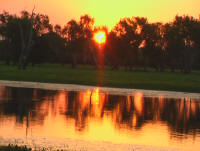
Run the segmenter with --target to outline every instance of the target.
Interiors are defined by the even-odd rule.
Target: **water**
[[[92,91],[77,92],[69,91],[57,91],[26,88],[15,88],[0,86],[0,145],[12,144],[27,145],[34,147],[38,146],[43,147],[56,149],[63,148],[75,148],[82,147],[80,149],[91,150],[106,150],[100,147],[105,146],[110,150],[119,150],[120,146],[124,150],[141,150],[144,148],[153,147],[153,150],[173,149],[198,151],[200,147],[200,100],[188,98],[173,99],[158,97],[143,97],[142,92],[137,92],[131,95],[127,96],[110,95],[106,93],[102,93],[99,89]]]

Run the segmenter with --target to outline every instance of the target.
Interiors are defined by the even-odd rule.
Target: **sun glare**
[[[94,34],[94,39],[98,44],[102,44],[106,42],[106,37],[105,32],[101,31],[98,32]]]

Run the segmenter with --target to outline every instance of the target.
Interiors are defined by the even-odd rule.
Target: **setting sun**
[[[98,32],[94,34],[94,39],[98,44],[102,44],[106,42],[106,37],[105,32],[101,31]]]

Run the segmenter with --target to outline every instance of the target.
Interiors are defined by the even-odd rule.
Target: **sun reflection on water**
[[[21,89],[0,87],[0,137],[9,138],[16,138],[20,137],[28,138],[33,137],[50,139],[51,138],[61,138],[80,139],[90,141],[106,141],[116,143],[124,143],[150,145],[170,147],[186,148],[190,149],[191,147],[196,148],[200,147],[200,128],[199,124],[200,106],[200,102],[194,99],[187,98],[177,99],[166,99],[161,96],[157,98],[155,97],[152,98],[144,97],[141,92],[137,92],[132,95],[124,96],[111,95],[104,93],[98,88],[81,92],[53,91],[50,92],[36,89]],[[27,98],[22,100],[21,96]]]

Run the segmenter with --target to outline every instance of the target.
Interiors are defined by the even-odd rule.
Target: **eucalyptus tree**
[[[56,24],[54,27],[54,32],[58,34],[58,35],[62,35],[62,27],[60,25]]]
[[[66,43],[67,47],[70,57],[71,61],[70,59],[72,66],[72,68],[75,68],[77,63],[78,56],[78,52],[80,52],[80,50],[78,46],[80,44],[78,43],[80,36],[80,27],[77,21],[75,20],[70,20],[66,25],[63,30],[64,37],[66,38]]]
[[[64,64],[65,60],[65,54],[66,50],[65,45],[65,40],[62,36],[62,29],[60,25],[56,24],[55,26],[50,26],[47,28],[48,26],[46,26],[45,30],[40,31],[42,32],[37,32],[38,34],[35,43],[33,47],[33,51],[31,51],[30,57],[30,61],[34,64],[47,62],[52,63],[59,63]]]
[[[121,64],[122,64],[122,60],[121,56],[123,56],[123,50],[121,40],[117,35],[116,32],[111,31],[107,36],[106,51],[107,59],[107,63],[111,68],[113,70],[117,70],[119,69]]]
[[[193,47],[197,50],[195,51],[196,57],[193,59],[195,59],[194,66],[196,69],[200,69],[200,39],[199,41],[200,37],[200,18],[197,20],[196,20],[194,24],[192,29],[191,30],[191,38],[194,42],[195,46],[194,44],[195,47]]]
[[[25,69],[27,64],[27,60],[34,42],[33,39],[33,33],[34,35],[33,26],[34,11],[33,9],[31,16],[28,12],[24,11],[23,10],[21,18],[19,18],[19,23],[18,23],[20,34],[21,46],[21,50],[19,58],[18,67],[18,69],[22,69],[21,68]]]
[[[25,69],[28,62],[28,59],[33,47],[33,46],[36,42],[38,37],[39,37],[44,33],[50,31],[52,28],[50,24],[49,25],[49,20],[48,16],[39,14],[34,14],[34,8],[31,14],[26,11],[21,11],[21,16],[11,15],[10,14],[5,12],[1,14],[0,15],[1,33],[2,37],[4,37],[6,44],[7,42],[6,48],[7,46],[6,53],[6,58],[7,62],[13,61],[14,63],[18,63],[18,68],[21,69],[21,68]]]
[[[131,19],[129,18],[124,18],[122,19],[121,19],[117,25],[116,25],[114,30],[118,33],[117,34],[120,38],[121,43],[123,48],[122,50],[124,51],[124,56],[122,56],[123,60],[122,59],[122,63],[126,68],[127,69],[128,67],[130,71],[131,70],[133,65],[133,52],[131,46],[131,42],[133,38],[133,36],[135,32],[136,28],[135,24],[131,24],[133,23]]]
[[[93,18],[86,14],[86,15],[81,16],[80,19],[79,23],[80,25],[81,33],[80,40],[81,38],[80,43],[79,45],[82,49],[81,53],[82,63],[86,64],[87,63],[95,63],[94,52],[94,47],[93,42],[92,40],[94,31],[93,27],[94,23],[94,18]]]
[[[165,50],[167,53],[167,61],[166,65],[170,67],[172,73],[173,72],[174,72],[180,62],[180,54],[181,46],[183,49],[183,44],[179,36],[178,35],[177,31],[175,27],[174,25],[173,27],[173,23],[166,23],[163,28],[164,32],[164,39],[165,43],[164,41]]]
[[[141,32],[141,34],[143,41],[142,51],[143,57],[144,70],[146,70],[146,67],[149,66],[154,67],[157,71],[160,68],[161,71],[164,70],[163,64],[162,60],[164,59],[163,42],[162,37],[162,24],[160,23],[146,23],[143,28]]]
[[[87,54],[89,53],[90,49],[91,40],[92,34],[92,27],[94,23],[94,19],[87,15],[85,15],[80,17],[80,21],[79,22],[75,20],[70,20],[66,25],[63,30],[63,35],[66,40],[67,49],[68,49],[71,60],[72,66],[74,68],[78,62],[82,63],[86,62],[87,58]]]
[[[116,32],[116,35],[120,38],[120,42],[121,48],[123,52],[122,60],[122,64],[127,68],[129,68],[131,71],[133,66],[138,66],[140,63],[140,52],[139,50],[141,45],[143,41],[143,38],[141,34],[146,23],[147,23],[147,18],[133,17],[131,18],[125,18],[121,19],[119,23],[114,27],[113,32]]]
[[[93,33],[92,33],[94,22],[94,18],[93,18],[86,14],[87,15],[84,15],[80,17],[80,21],[79,22],[82,34],[82,37],[87,38],[85,39],[89,38],[90,39],[91,38]]]
[[[22,66],[23,69],[25,69],[28,61],[29,55],[30,55],[34,45],[35,45],[38,39],[42,34],[52,31],[52,26],[49,22],[49,18],[47,15],[39,14],[35,14],[33,8],[32,14],[30,14],[26,11],[23,11],[21,17],[20,19],[19,17],[20,22],[19,23],[19,27],[21,39],[21,51],[18,64],[18,65],[19,70]]]
[[[176,16],[173,22],[165,25],[165,32],[164,36],[166,43],[166,48],[168,55],[168,61],[171,68],[173,72],[175,68],[177,68],[181,69],[181,71],[185,73],[189,73],[191,72],[193,63],[195,62],[199,47],[199,34],[200,30],[199,25],[199,21],[189,16]]]
[[[173,26],[176,28],[178,36],[179,36],[180,40],[182,43],[182,47],[180,51],[180,62],[181,60],[180,64],[182,69],[185,73],[189,73],[191,69],[191,63],[193,62],[190,62],[193,57],[194,53],[195,52],[191,53],[190,54],[191,50],[192,52],[193,42],[190,35],[191,35],[190,27],[191,29],[192,27],[193,18],[188,17],[190,16],[179,17],[181,16],[176,16],[174,22],[173,21]]]
[[[30,55],[30,60],[32,63],[33,64],[44,63],[48,62],[49,63],[60,63],[63,65],[65,64],[66,60],[65,55],[64,55],[66,51],[65,43],[65,39],[60,36],[60,35],[55,32],[51,31],[51,32],[46,33],[39,37],[39,38],[36,44],[34,45],[33,50]]]
[[[2,40],[1,39],[2,48],[1,53],[5,54],[4,55],[3,57],[6,62],[6,63],[8,66],[13,59],[16,60],[16,55],[19,55],[15,52],[19,52],[20,44],[20,38],[19,34],[18,25],[17,27],[19,21],[16,15],[11,15],[7,12],[2,12],[4,13],[0,14],[0,33]]]

